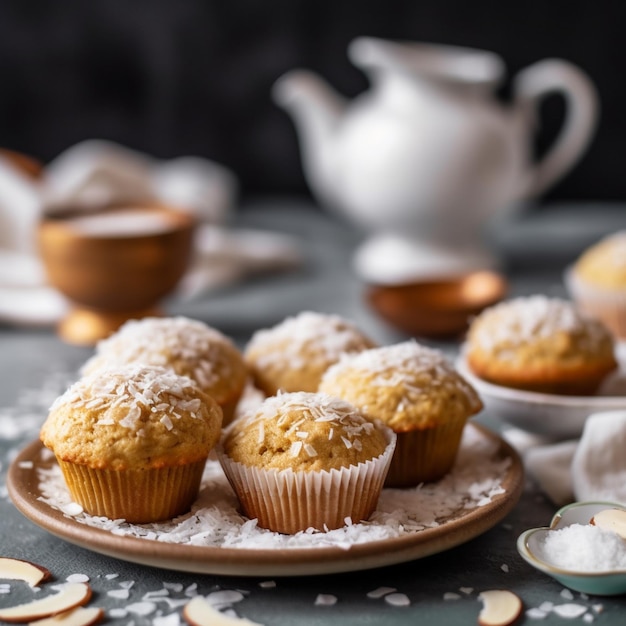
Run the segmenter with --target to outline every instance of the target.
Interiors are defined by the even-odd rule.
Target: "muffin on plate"
[[[347,518],[355,522],[367,519],[376,507],[395,444],[395,436],[391,430],[367,419],[354,407],[345,401],[323,394],[307,392],[292,392],[266,398],[256,410],[234,422],[225,432],[217,455],[247,517],[258,519],[258,526],[289,535],[310,528],[325,531],[345,526]]]
[[[99,370],[78,380],[54,402],[40,433],[41,440],[54,454],[60,466],[72,497],[90,514],[137,523],[152,522],[171,518],[188,511],[198,492],[201,478],[207,457],[218,441],[221,433],[222,413],[217,403],[190,378],[177,375],[168,368],[131,364],[115,369]]]
[[[248,376],[247,369],[240,352],[230,339],[217,330],[199,321],[180,316],[158,318],[150,317],[126,322],[117,332],[97,344],[94,356],[83,365],[80,373],[87,374],[99,369],[133,363],[139,363],[169,367],[177,374],[191,377],[209,395],[222,407],[224,425],[233,420],[237,404],[244,390]]]
[[[342,354],[356,352],[373,347],[374,343],[352,323],[337,315],[305,311],[295,316],[287,318],[272,328],[262,329],[254,333],[244,351],[244,357],[252,374],[255,385],[269,396],[276,394],[279,390],[285,392],[304,391],[313,392],[317,390],[322,375],[327,368],[338,360]]]
[[[626,340],[626,231],[621,231],[604,238],[583,252],[573,265],[566,271],[565,281],[571,296],[577,303],[580,309],[591,316],[601,319],[617,338]]]
[[[397,434],[396,448],[386,482],[389,487],[407,487],[440,479],[450,470],[455,461],[464,427],[468,418],[482,409],[482,403],[474,389],[452,366],[441,351],[429,348],[412,341],[372,349],[344,357],[325,372],[320,385],[320,391],[340,397],[359,408],[368,418],[380,420]]]
[[[614,353],[614,339],[603,323],[584,314],[570,301],[538,295],[512,299],[485,310],[473,320],[468,331],[465,354],[468,367],[479,378],[495,384],[518,389],[554,394],[589,395],[595,393],[607,375],[617,368],[617,362]]]

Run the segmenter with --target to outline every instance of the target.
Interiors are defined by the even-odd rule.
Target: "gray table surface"
[[[218,589],[243,591],[246,598],[234,606],[237,614],[267,626],[341,624],[475,624],[481,604],[476,597],[481,590],[504,588],[519,594],[527,610],[548,601],[554,604],[577,603],[588,607],[597,624],[624,624],[625,597],[586,598],[577,593],[567,594],[559,584],[528,566],[515,551],[516,536],[528,528],[547,524],[556,509],[529,480],[519,503],[504,521],[468,543],[426,558],[380,569],[324,576],[274,578],[275,587],[260,586],[265,579],[192,574],[149,567],[99,555],[52,536],[21,515],[9,499],[5,485],[8,467],[18,451],[36,437],[49,403],[75,376],[78,368],[91,353],[91,349],[61,343],[52,330],[0,326],[0,555],[32,560],[49,568],[59,582],[76,573],[88,575],[95,594],[90,605],[121,609],[162,587],[162,582],[181,583],[184,588],[196,582],[202,595]],[[221,330],[243,346],[254,330],[276,323],[287,315],[306,309],[338,313],[352,319],[382,344],[407,338],[388,327],[369,310],[363,300],[363,284],[355,277],[350,264],[351,255],[361,236],[355,229],[301,200],[261,200],[241,209],[233,225],[290,232],[301,239],[304,263],[298,270],[257,277],[192,301],[168,300],[167,312],[199,318]],[[586,246],[604,234],[626,226],[626,205],[564,205],[530,211],[497,228],[492,239],[504,254],[512,295],[535,293],[563,295],[562,270]],[[410,598],[410,606],[396,607],[365,595],[379,586],[393,587]],[[158,624],[159,612],[144,616],[131,613],[117,619],[108,614],[106,624]],[[10,606],[33,595],[23,584],[13,582],[10,593],[0,594],[0,607]],[[120,581],[134,581],[128,600],[115,599],[106,593],[118,587]],[[315,606],[317,594],[333,594],[338,600],[333,606]],[[159,603],[159,609],[174,625],[181,611]],[[551,612],[541,623],[583,622],[581,617],[567,620]],[[451,355],[458,349],[457,343],[436,343]],[[478,419],[497,429],[495,416],[483,415]],[[457,600],[444,598],[450,592],[460,594]],[[535,621],[523,615],[521,624]]]

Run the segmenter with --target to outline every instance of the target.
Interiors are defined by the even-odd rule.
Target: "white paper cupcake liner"
[[[245,515],[252,519],[257,518],[259,526],[280,533],[291,534],[311,528],[323,531],[339,528],[345,525],[348,518],[355,523],[369,518],[376,507],[389,467],[396,443],[396,435],[388,428],[380,427],[389,443],[380,456],[359,464],[326,471],[302,471],[266,469],[244,465],[229,458],[220,445],[217,450],[218,457],[226,475],[242,506]]]

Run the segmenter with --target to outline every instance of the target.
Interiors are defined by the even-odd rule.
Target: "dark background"
[[[363,35],[470,46],[501,53],[511,76],[524,67],[546,57],[562,57],[578,65],[590,75],[598,88],[602,109],[600,126],[591,148],[576,169],[550,191],[546,199],[623,200],[626,196],[626,25],[620,0],[570,1],[527,1],[399,0],[350,2],[346,0],[84,0],[58,1],[0,0],[0,145],[33,155],[45,162],[80,140],[103,137],[162,158],[193,154],[209,157],[231,168],[240,179],[243,195],[274,193],[306,193],[292,121],[270,100],[271,85],[282,73],[299,65],[319,72],[337,89],[350,97],[367,88],[366,78],[347,60],[346,47],[353,37]],[[560,120],[563,105],[555,99],[544,106],[544,129],[537,149],[547,142]],[[506,83],[501,94],[506,99]]]

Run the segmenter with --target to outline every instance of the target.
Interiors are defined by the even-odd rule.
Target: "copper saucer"
[[[508,284],[503,275],[494,271],[482,270],[447,279],[422,281],[398,285],[368,285],[365,294],[365,299],[371,307],[383,319],[393,327],[412,336],[442,337],[450,337],[462,334],[467,328],[471,318],[487,307],[492,306],[504,298],[508,290]]]

